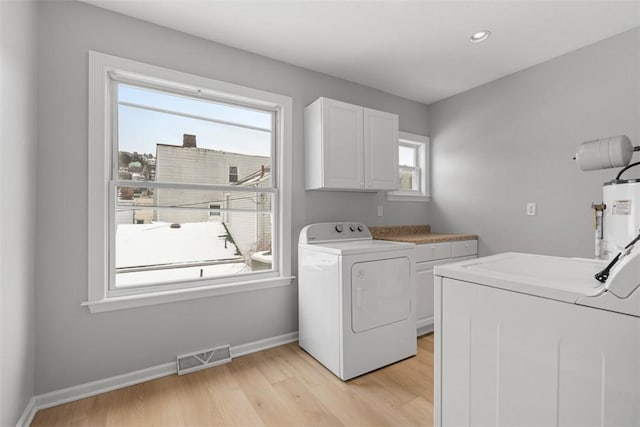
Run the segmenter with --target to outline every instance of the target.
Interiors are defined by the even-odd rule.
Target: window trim
[[[89,50],[88,207],[88,300],[83,304],[92,312],[115,310],[267,288],[291,285],[291,195],[291,171],[292,153],[292,99],[289,97],[138,62]],[[110,167],[113,157],[112,137],[117,130],[117,123],[110,119],[114,114],[111,96],[111,84],[113,75],[121,82],[127,79],[166,91],[172,88],[177,92],[221,98],[230,103],[249,104],[262,108],[277,110],[280,119],[273,131],[277,142],[273,147],[277,154],[271,160],[276,166],[274,176],[274,187],[279,189],[280,196],[273,202],[278,203],[278,220],[274,222],[274,246],[279,252],[277,269],[272,277],[257,279],[249,275],[242,280],[231,280],[223,284],[208,284],[209,280],[198,280],[199,285],[187,288],[163,290],[123,296],[109,295],[110,258],[114,256],[113,247],[110,243],[110,210],[113,200],[110,189],[111,171]]]
[[[431,200],[430,189],[430,139],[426,136],[399,131],[399,145],[404,145],[417,148],[417,167],[409,169],[419,169],[420,173],[419,182],[419,190],[407,191],[402,190],[387,192],[387,201],[396,201],[427,202]],[[398,172],[402,166],[398,164]]]

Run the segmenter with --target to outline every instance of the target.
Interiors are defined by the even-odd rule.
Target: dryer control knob
[[[342,233],[344,229],[342,225],[339,224],[335,226],[335,230],[339,233]]]
[[[351,232],[355,232],[356,231],[356,227],[353,225],[352,224],[349,228]]]
[[[363,231],[363,227],[360,225],[358,225],[357,228],[358,231],[361,232]]]

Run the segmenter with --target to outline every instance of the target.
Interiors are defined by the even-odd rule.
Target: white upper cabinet
[[[393,190],[398,188],[398,115],[374,110],[326,98],[320,98],[305,108],[304,119],[305,147],[305,167],[306,189],[355,190]]]
[[[387,190],[397,190],[399,186],[398,157],[399,153],[399,133],[398,116],[390,113],[364,108],[364,156],[365,160],[364,171],[366,189]]]

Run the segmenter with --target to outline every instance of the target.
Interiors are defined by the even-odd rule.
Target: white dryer
[[[346,380],[414,355],[417,351],[415,309],[415,244],[373,240],[367,227],[358,223],[320,223],[307,226],[301,231],[298,250],[299,322],[299,345],[342,380]]]

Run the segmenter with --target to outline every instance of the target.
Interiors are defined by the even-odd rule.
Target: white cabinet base
[[[416,262],[416,319],[417,335],[420,336],[432,332],[434,328],[434,266],[454,262],[475,258],[477,257],[477,240],[468,240],[470,241],[448,242],[429,244],[421,244],[416,247],[417,259],[423,262]],[[424,261],[436,257],[443,258],[429,261]],[[454,251],[457,257],[451,257]]]

